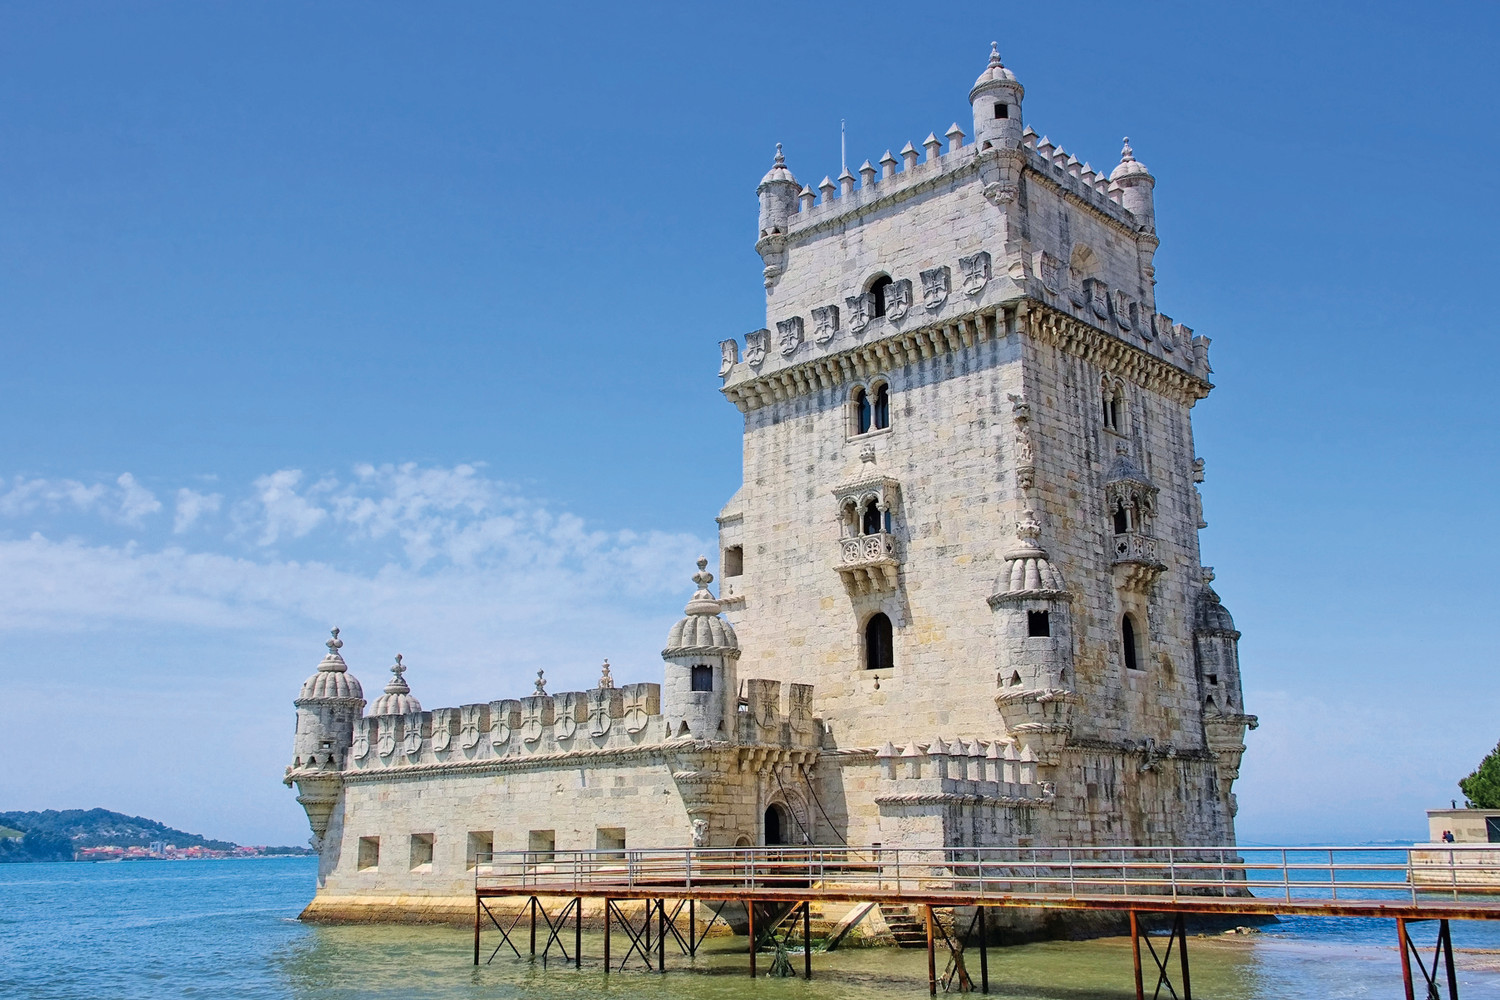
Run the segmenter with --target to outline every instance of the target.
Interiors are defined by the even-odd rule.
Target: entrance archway
[[[773,803],[766,809],[764,817],[764,843],[768,846],[777,846],[789,844],[787,837],[790,833],[788,816],[784,807]]]

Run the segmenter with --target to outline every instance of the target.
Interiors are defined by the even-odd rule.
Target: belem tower
[[[684,615],[665,638],[663,682],[615,683],[607,666],[592,690],[532,693],[427,711],[409,688],[399,656],[385,691],[368,706],[334,639],[298,698],[294,758],[284,777],[306,810],[321,862],[309,919],[471,919],[475,860],[495,851],[802,844],[911,846],[1233,844],[1236,781],[1251,717],[1242,704],[1235,627],[1200,560],[1202,460],[1195,456],[1190,413],[1210,393],[1209,340],[1161,313],[1154,297],[1154,178],[1127,142],[1114,169],[1099,172],[1024,124],[1022,84],[994,53],[971,89],[972,137],[958,125],[813,186],[799,183],[780,151],[757,188],[766,326],[720,345],[722,394],[744,414],[743,484],[720,512],[717,574],[701,559]]]

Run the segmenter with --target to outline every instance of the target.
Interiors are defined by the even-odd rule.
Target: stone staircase
[[[904,905],[881,904],[879,908],[881,916],[895,939],[898,946],[902,948],[926,948],[925,919],[917,908]]]

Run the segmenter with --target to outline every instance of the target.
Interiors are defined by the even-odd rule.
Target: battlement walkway
[[[1413,962],[1426,984],[1421,996],[1439,998],[1438,985],[1445,977],[1449,998],[1456,998],[1449,920],[1500,920],[1500,845],[1441,845],[1406,847],[1310,847],[1260,848],[1184,846],[1045,848],[975,848],[791,847],[499,853],[480,859],[476,867],[475,963],[485,919],[503,936],[490,958],[507,946],[521,956],[510,936],[528,912],[531,920],[531,954],[535,954],[539,915],[550,934],[542,953],[557,945],[566,957],[579,962],[583,900],[604,901],[606,970],[610,969],[611,924],[618,923],[630,942],[620,968],[638,956],[648,968],[664,971],[667,939],[691,956],[727,902],[743,903],[747,911],[752,976],[760,946],[778,940],[782,962],[800,913],[804,975],[811,976],[810,903],[829,902],[920,907],[927,939],[930,990],[975,988],[963,956],[970,939],[980,947],[981,991],[988,993],[986,915],[988,908],[1036,907],[1129,912],[1132,931],[1137,995],[1145,999],[1141,943],[1156,966],[1155,995],[1192,996],[1184,915],[1311,915],[1396,919],[1407,996],[1414,999]],[[1439,921],[1436,949],[1427,963],[1410,936],[1410,922]],[[1173,926],[1162,950],[1141,919],[1144,914],[1170,914]],[[971,910],[969,932],[945,931],[933,910]],[[524,902],[507,929],[489,901],[507,897]],[[646,903],[643,928],[618,905],[621,900]],[[937,943],[949,950],[947,969],[939,978],[935,960]],[[701,901],[713,915],[699,934],[696,907]],[[561,938],[570,918],[575,926],[572,955]],[[685,908],[688,925],[685,938],[677,926]],[[1178,971],[1170,972],[1174,946]]]

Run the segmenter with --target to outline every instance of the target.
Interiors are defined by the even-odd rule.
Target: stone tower
[[[738,634],[742,678],[810,681],[826,731],[820,795],[836,833],[853,844],[941,836],[947,842],[1230,843],[1233,794],[1245,730],[1234,626],[1200,567],[1201,468],[1193,447],[1191,409],[1210,392],[1207,339],[1156,311],[1154,179],[1127,142],[1112,172],[1096,170],[1024,124],[1022,85],[995,50],[969,94],[975,141],[957,125],[902,148],[839,178],[800,188],[781,149],[758,189],[766,326],[721,346],[723,394],[744,413],[743,485],[720,513],[721,606]],[[993,781],[995,801],[955,783]]]
[[[296,718],[293,770],[298,774],[298,802],[303,805],[312,829],[314,846],[320,845],[339,794],[341,782],[339,774],[347,764],[355,720],[361,717],[365,702],[359,681],[349,672],[340,651],[343,644],[335,627],[326,643],[328,651],[314,674],[305,681],[295,702]]]

